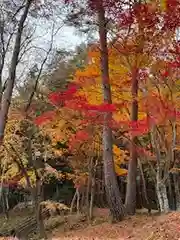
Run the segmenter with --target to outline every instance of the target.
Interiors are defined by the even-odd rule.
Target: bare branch
[[[54,23],[53,25],[51,37],[51,41],[49,49],[46,54],[46,55],[42,63],[37,77],[35,83],[34,88],[30,96],[27,106],[25,108],[25,112],[27,113],[29,109],[33,99],[35,93],[37,88],[40,77],[43,70],[43,68],[45,64],[52,49],[53,45],[54,37],[63,26],[64,24],[59,27],[54,34]]]
[[[3,98],[1,102],[0,117],[0,135],[1,145],[3,140],[5,127],[8,113],[13,91],[16,74],[16,71],[17,65],[20,49],[21,41],[23,30],[24,24],[28,14],[31,4],[34,1],[32,0],[27,0],[24,10],[19,21],[16,37],[14,46],[13,53],[11,61],[11,64],[9,72],[9,76],[6,88],[2,98]]]

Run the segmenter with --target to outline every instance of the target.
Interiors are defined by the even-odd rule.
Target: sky
[[[51,45],[53,24],[51,22],[45,21],[41,21],[36,19],[33,24],[31,21],[31,23],[36,29],[35,33],[33,37],[33,41],[30,45],[34,46],[26,55],[23,60],[18,66],[18,74],[19,78],[25,79],[24,78],[31,67],[37,63],[40,66],[44,59],[46,55],[46,51],[48,51]],[[56,24],[53,31],[58,33],[53,37],[53,49],[59,49],[74,50],[76,46],[85,41],[86,38],[77,34],[76,30],[74,27],[70,27],[62,24],[62,22],[59,22],[59,24]],[[61,27],[58,26],[63,26]],[[59,29],[58,31],[56,30]]]
[[[68,27],[66,26],[64,27],[60,30],[58,35],[56,36],[55,41],[55,46],[64,48],[69,49],[74,49],[74,47],[81,43],[86,38],[81,37],[76,34],[75,33],[75,29],[72,27]]]

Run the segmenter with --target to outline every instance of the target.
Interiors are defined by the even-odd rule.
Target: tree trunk
[[[169,212],[169,204],[168,200],[167,193],[166,185],[163,183],[159,181],[157,181],[157,185],[156,188],[158,200],[159,201],[160,211],[161,213],[165,213]]]
[[[161,158],[160,145],[158,141],[158,135],[156,134],[157,132],[155,124],[153,127],[152,125],[151,137],[151,141],[154,152],[156,155],[157,162],[156,179],[156,189],[157,197],[159,205],[160,212],[169,212],[169,205],[166,186],[166,181],[162,179],[163,177],[163,168],[161,162]]]
[[[175,188],[175,192],[176,206],[176,210],[179,211],[180,211],[180,194],[179,183],[178,179],[179,181],[179,174],[175,173],[173,175],[174,186]]]
[[[86,197],[86,188],[85,185],[82,189],[81,195],[82,195],[81,199],[80,208],[83,212],[84,210],[85,203]]]
[[[91,191],[90,203],[89,210],[89,220],[92,220],[93,216],[93,209],[94,201],[95,187],[95,178],[94,177],[92,178]]]
[[[7,191],[5,194],[5,202],[6,214],[6,218],[9,219],[9,199]]]
[[[151,208],[150,203],[148,197],[147,191],[146,180],[144,174],[143,168],[140,158],[138,162],[138,163],[141,175],[142,182],[143,188],[143,196],[145,200],[145,202],[147,206],[148,211],[149,213],[151,212]]]
[[[34,197],[35,205],[35,212],[37,224],[37,226],[40,236],[40,238],[45,239],[47,239],[43,220],[42,216],[41,205],[42,194],[41,196],[42,191],[41,186],[42,188],[41,184],[42,184],[40,180],[38,179],[37,178],[36,187],[36,193]]]
[[[172,189],[172,185],[171,176],[169,176],[167,180],[168,190],[168,196],[169,202],[169,206],[171,210],[175,210],[176,209],[174,197],[174,193]]]
[[[73,211],[73,210],[77,196],[77,188],[76,191],[74,194],[73,198],[71,202],[70,212],[72,215]]]
[[[143,197],[141,185],[141,179],[139,175],[138,177],[136,187],[136,208],[138,209],[142,209],[143,205]]]
[[[94,199],[95,193],[96,179],[96,175],[98,163],[98,157],[95,162],[95,164],[93,163],[92,173],[91,186],[91,196],[90,201],[89,214],[89,218],[91,221],[93,217],[93,213]]]
[[[90,157],[88,164],[88,178],[86,192],[86,212],[88,216],[89,214],[89,200],[90,190],[92,182],[92,175],[93,161],[93,157]]]
[[[80,212],[80,192],[78,188],[77,190],[77,203],[76,206],[78,215]]]
[[[136,137],[132,137],[131,154],[131,158],[128,165],[127,187],[126,194],[126,198],[125,202],[126,210],[128,214],[133,215],[135,214],[136,206],[136,185],[137,165],[137,160],[136,141]],[[138,118],[138,103],[137,99],[138,95],[138,69],[135,67],[132,72],[132,91],[131,89],[132,95],[132,112],[131,119],[133,122],[137,122]]]
[[[21,46],[21,41],[24,25],[26,18],[27,18],[30,7],[33,0],[27,0],[26,5],[25,3],[24,11],[19,21],[18,27],[15,40],[15,44],[13,50],[13,51],[10,68],[9,71],[9,75],[6,88],[2,97],[0,109],[0,144],[2,144],[4,136],[4,132],[6,124],[8,113],[12,96],[16,75],[16,71],[18,60],[19,55]]]
[[[6,197],[7,197],[5,192],[3,192],[2,195],[2,201],[3,213],[5,214],[6,220],[9,220],[9,213],[7,204],[6,199],[7,201]]]
[[[124,213],[124,209],[120,194],[115,172],[114,165],[113,153],[112,144],[113,144],[112,131],[110,125],[112,118],[112,113],[108,112],[109,113],[104,113],[104,117],[103,138],[103,159],[105,179],[105,186],[107,198],[109,204],[110,210],[113,220],[118,221],[123,219]],[[103,91],[104,99],[104,103],[112,104],[111,93],[110,81],[109,76],[108,55],[107,40],[107,34],[105,14],[102,1],[97,4],[98,15],[99,33],[100,42],[101,56],[101,72]]]

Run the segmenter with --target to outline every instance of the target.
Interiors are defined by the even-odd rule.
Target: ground
[[[84,216],[75,214],[67,216],[54,216],[45,221],[47,231],[49,240],[59,240],[57,239],[66,240],[106,240],[110,239],[125,240],[167,240],[165,239],[174,240],[180,240],[180,212],[172,212],[168,214],[159,216],[158,212],[153,212],[151,216],[147,215],[147,210],[138,212],[136,216],[128,217],[120,223],[111,224],[108,218],[108,209],[95,209],[94,212],[95,218],[91,223],[87,222]],[[4,224],[9,228],[11,226],[15,226],[15,222],[19,225],[20,219],[24,221],[26,215],[30,216],[30,212],[26,213],[28,214],[23,213],[19,214],[11,212],[10,220],[5,224],[5,219],[0,215],[0,221],[1,225],[0,230],[5,227]],[[38,239],[37,234],[32,238],[28,236],[27,240],[34,239]]]
[[[180,213],[173,212],[166,215],[160,216],[153,214],[149,217],[146,213],[140,214],[140,213],[133,217],[127,218],[123,221],[117,224],[113,224],[106,222],[97,224],[97,222],[90,226],[83,226],[85,227],[79,225],[78,229],[67,231],[62,232],[62,228],[56,229],[50,237],[50,239],[73,240],[106,240],[111,239],[124,240],[128,239],[135,240],[164,240],[168,239],[173,240],[180,240]]]

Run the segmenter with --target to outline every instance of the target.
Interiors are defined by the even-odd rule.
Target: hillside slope
[[[174,240],[180,240],[180,213],[176,212],[173,212],[166,215],[161,216],[157,216],[153,215],[152,216],[148,216],[144,214],[138,214],[135,216],[127,219],[117,224],[111,224],[107,222],[92,226],[79,226],[79,229],[68,231],[62,232],[62,230],[56,229],[53,233],[50,238],[56,240],[60,239],[69,240],[78,240],[76,239],[83,240],[106,240],[111,239],[124,240],[128,239],[135,240],[167,240],[165,239]]]

